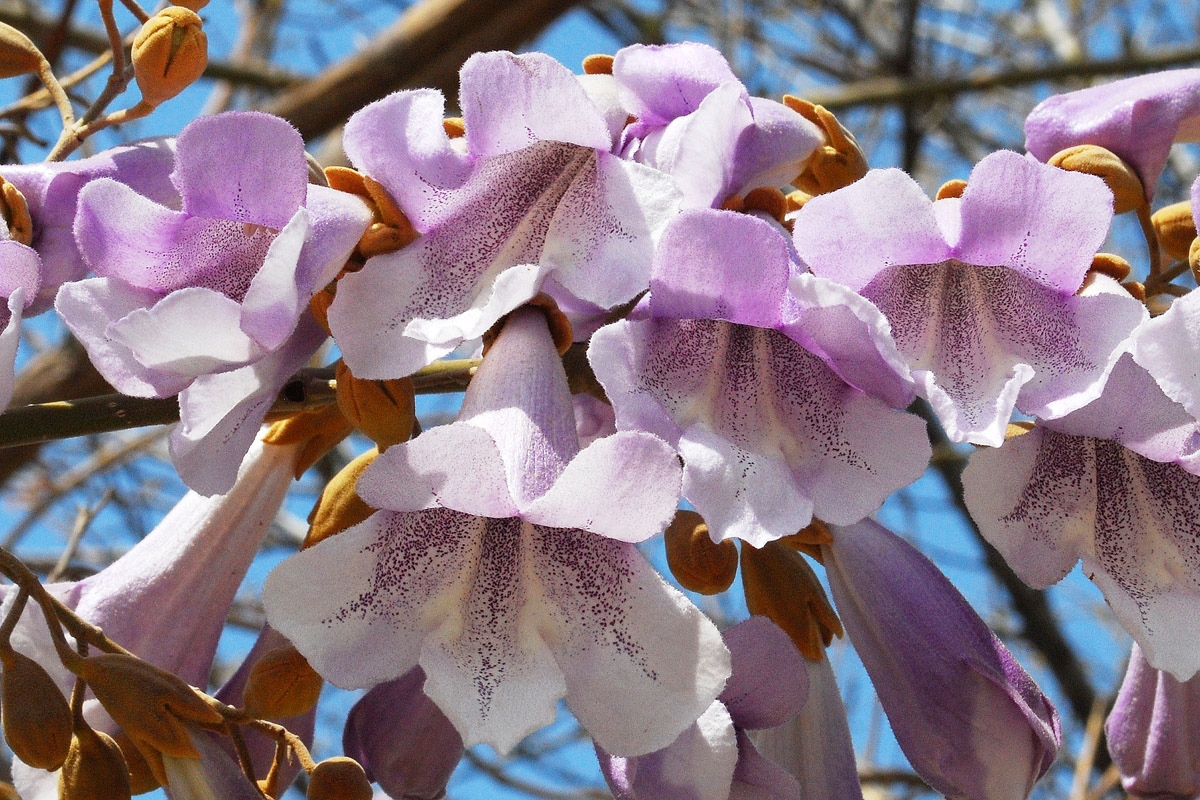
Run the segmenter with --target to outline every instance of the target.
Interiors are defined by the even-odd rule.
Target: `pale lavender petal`
[[[663,45],[634,45],[623,48],[615,55],[613,73],[620,86],[620,95],[630,114],[651,125],[665,125],[674,119],[695,111],[706,97],[722,83],[738,81],[722,54],[711,46],[694,42]]]
[[[1080,144],[1093,144],[1107,148],[1132,164],[1142,180],[1147,198],[1152,197],[1173,140],[1195,135],[1196,119],[1200,114],[1200,69],[1186,69],[1146,74],[1050,97],[1034,108],[1025,122],[1026,148],[1044,162],[1059,151]]]
[[[905,541],[870,520],[833,531],[833,544],[822,547],[833,597],[843,623],[872,680],[899,743],[913,767],[934,789],[949,796],[974,800],[1024,800],[1053,761],[1062,738],[1058,718],[1048,699],[936,566]]]
[[[310,231],[308,213],[300,207],[270,244],[260,268],[249,285],[240,308],[240,329],[261,347],[271,351],[280,347],[293,330],[301,313],[305,311],[315,287],[309,283],[313,276],[302,275],[298,268],[298,262]],[[353,246],[345,251],[348,256]],[[179,290],[173,296],[187,290]]]
[[[650,137],[643,142],[639,160],[669,173],[682,190],[684,208],[705,208],[721,205],[734,191],[740,144],[752,131],[754,121],[747,92],[740,82],[727,82],[713,90],[701,103],[696,112],[675,120],[658,135]]]
[[[1200,293],[1193,291],[1173,302],[1166,312],[1148,322],[1138,330],[1132,341],[1131,351],[1135,360],[1152,374],[1166,395],[1184,407],[1191,416],[1200,418],[1200,373],[1195,366],[1200,355]]]
[[[1019,576],[1034,587],[1044,587],[1062,577],[1081,558],[1084,572],[1098,585],[1122,626],[1133,636],[1153,665],[1187,681],[1200,667],[1200,655],[1192,644],[1200,633],[1200,574],[1195,566],[1200,563],[1200,479],[1177,465],[1154,462],[1114,442],[1038,429],[1007,442],[1000,451],[976,451],[964,475],[967,505],[985,537],[998,548]]]
[[[661,533],[672,519],[680,497],[682,469],[674,449],[660,438],[638,431],[626,431],[597,441],[581,451],[565,467],[559,477],[546,493],[535,499],[522,510],[521,516],[530,522],[549,527],[577,528],[626,542],[639,542]]]
[[[929,400],[951,439],[998,447],[1015,404],[1027,412],[1062,415],[1097,397],[1118,353],[1117,346],[1141,320],[1146,312],[1117,288],[1080,296],[1064,295],[1005,267],[979,267],[952,260],[943,263],[892,267],[883,270],[862,292],[890,321],[897,346],[909,362],[921,393]]]
[[[112,319],[121,319],[136,310],[150,308],[161,296],[151,291],[135,288],[115,278],[93,278],[62,285],[56,301],[56,309],[73,334],[84,346],[93,365],[115,389],[127,395],[143,397],[169,397],[183,390],[190,381],[190,377],[167,371],[146,369],[134,356],[131,349],[109,337],[107,332]]]
[[[249,365],[229,372],[200,376],[179,395],[181,421],[172,431],[170,441],[172,460],[184,483],[198,492],[209,494],[227,491],[233,483],[237,463],[250,445],[267,412],[288,379],[309,360],[326,338],[325,332],[309,317],[302,317],[293,337],[280,349]]]
[[[305,200],[308,180],[308,167],[302,138],[296,129],[279,117],[259,112],[242,111],[197,118],[187,125],[178,136],[175,169],[172,178],[183,200],[183,211],[189,215],[242,222],[277,229],[285,226]]]
[[[767,328],[783,323],[783,301],[787,288],[790,270],[787,243],[766,223],[753,217],[735,212],[704,209],[684,211],[666,227],[655,255],[650,278],[650,309],[654,316],[681,319],[715,319]]]
[[[817,358],[777,331],[708,320],[626,320],[596,332],[590,350],[590,361],[615,408],[619,429],[649,430],[679,447],[685,462],[684,495],[704,516],[715,539],[736,536],[757,546],[804,527],[814,514],[830,522],[852,522],[876,509],[888,494],[917,478],[927,462],[929,451],[924,424],[845,384]]]
[[[41,285],[43,268],[41,260],[36,250],[13,240],[2,240],[0,244],[0,284],[0,296],[8,298],[19,288],[24,291],[25,300],[22,307],[30,304],[37,295]]]
[[[399,679],[381,684],[367,692],[351,709],[347,717],[343,735],[343,751],[362,765],[368,777],[391,796],[411,800],[435,800],[442,797],[452,772],[464,753],[462,739],[451,723],[422,690],[426,674],[417,666]]]
[[[585,74],[575,76],[591,103],[599,112],[604,121],[610,136],[610,151],[616,147],[627,124],[629,113],[620,101],[618,81],[610,74]]]
[[[551,57],[540,53],[515,54],[500,51],[474,54],[465,62],[460,72],[460,104],[465,122],[468,151],[472,156],[485,158],[513,152],[541,141],[557,141],[608,151],[612,143],[607,124],[572,73]]]
[[[808,675],[809,696],[799,714],[777,727],[756,731],[752,734],[753,742],[760,753],[785,769],[801,783],[804,800],[861,800],[862,792],[845,709],[828,657],[815,661],[804,660]]]
[[[6,409],[11,401],[15,383],[15,362],[19,343],[23,309],[26,295],[24,289],[18,287],[7,299],[8,317],[0,334],[0,411]]]
[[[108,326],[107,335],[115,344],[124,347],[146,370],[170,372],[190,378],[243,365],[262,357],[266,351],[239,327],[242,306],[221,293],[203,287],[189,287],[170,293],[149,308],[138,308]]]
[[[783,104],[769,99],[749,97],[753,123],[740,139],[728,188],[732,194],[745,194],[756,188],[763,187],[775,188],[787,186],[804,170],[809,158],[815,150],[825,144],[825,136],[814,124]]]
[[[759,729],[779,726],[798,713],[807,696],[808,674],[802,657],[786,633],[766,617],[754,616],[724,631],[724,640],[731,653],[731,676],[718,698],[728,709],[734,724],[740,729]]]
[[[473,169],[470,157],[455,151],[443,126],[444,99],[440,92],[430,89],[395,92],[365,107],[354,114],[346,124],[343,142],[348,157],[356,167],[382,184],[401,207],[418,231],[426,232],[450,219],[456,209],[447,203],[448,191],[461,187],[468,179]]]
[[[577,434],[581,448],[585,448],[598,439],[616,433],[615,414],[610,404],[591,395],[585,393],[572,395],[572,400],[574,408]]]
[[[800,258],[816,275],[838,281],[857,291],[862,289],[886,269],[894,265],[931,265],[945,261],[951,254],[934,214],[930,200],[912,178],[898,169],[871,171],[861,179],[840,190],[812,198],[794,217],[793,239]]]
[[[1150,667],[1135,642],[1132,650],[1126,674],[1105,726],[1109,751],[1122,776],[1123,787],[1130,795],[1158,800],[1191,800],[1200,794],[1200,685],[1196,678],[1182,684],[1169,674]]]
[[[806,800],[810,795],[806,793],[796,779],[783,768],[759,754],[747,731],[738,730],[739,757],[728,800]]]
[[[309,233],[296,265],[296,289],[306,300],[336,278],[347,262],[363,233],[372,221],[372,213],[366,204],[357,196],[316,185],[309,184],[305,210],[308,215]]]
[[[1046,286],[1068,294],[1079,288],[1095,254],[1107,236],[1112,216],[1112,192],[1095,176],[1058,169],[1006,150],[988,155],[972,170],[961,202],[962,232],[953,257],[968,263],[989,266],[1006,266]]]
[[[692,725],[687,728],[666,748],[643,756],[631,757],[612,756],[597,745],[596,749],[602,773],[617,800],[727,800],[739,754],[738,740],[728,712],[720,702],[714,702]]]

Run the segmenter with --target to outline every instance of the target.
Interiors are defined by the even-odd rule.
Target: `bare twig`
[[[75,554],[84,534],[96,517],[111,500],[115,494],[115,490],[110,488],[102,496],[99,501],[90,506],[80,506],[71,534],[56,564],[47,577],[45,582],[52,583],[61,580]]]

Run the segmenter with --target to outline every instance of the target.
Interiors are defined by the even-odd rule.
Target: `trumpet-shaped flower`
[[[357,112],[347,125],[344,145],[353,164],[387,188],[422,236],[405,249],[371,258],[361,271],[344,277],[328,316],[348,366],[361,378],[388,378],[405,376],[485,332],[502,315],[533,298],[548,278],[567,293],[604,309],[626,301],[646,287],[653,242],[678,205],[678,190],[665,174],[611,154],[613,135],[604,112],[566,68],[544,55],[497,52],[473,55],[461,69],[461,103],[466,127],[465,152],[461,152],[443,130],[443,97],[434,90],[400,91]]]
[[[247,455],[235,487],[225,496],[205,497],[189,492],[154,530],[109,567],[78,582],[50,585],[46,588],[79,616],[104,630],[106,635],[138,656],[192,684],[205,686],[225,619],[236,592],[291,483],[300,445],[266,445],[258,442]],[[39,609],[26,608],[12,636],[13,647],[38,661],[67,694],[72,684],[71,675],[59,662]],[[17,789],[25,800],[46,800],[57,797],[57,775],[16,763],[14,773]],[[115,726],[95,700],[85,703],[85,716],[92,725],[113,734]],[[10,607],[15,593],[9,592],[0,613]]]
[[[286,560],[268,577],[263,594],[268,617],[324,677],[339,686],[357,689],[397,678],[419,664],[426,674],[425,692],[453,722],[467,746],[484,741],[506,752],[528,733],[552,721],[560,697],[603,748],[626,756],[665,747],[712,703],[729,673],[728,655],[713,624],[659,577],[631,544],[660,532],[673,515],[679,495],[679,467],[672,448],[650,434],[618,433],[579,450],[566,377],[541,313],[527,308],[511,316],[468,389],[458,421],[386,450],[365,472],[357,487],[364,501],[383,512]]]
[[[684,212],[665,232],[653,265],[650,296],[627,318],[595,333],[588,357],[615,409],[618,429],[651,431],[677,447],[685,461],[684,495],[704,517],[715,541],[735,536],[757,546],[801,529],[815,516],[840,524],[852,523],[878,508],[889,494],[919,477],[930,455],[922,421],[887,406],[907,404],[913,392],[880,312],[840,284],[798,272],[789,257],[786,239],[764,221],[734,212],[695,210]]]
[[[1037,105],[1026,119],[1025,130],[1027,151],[1044,162],[1060,151],[1076,145],[1089,144],[1105,147],[1133,166],[1142,182],[1147,199],[1151,198],[1174,141],[1194,141],[1200,137],[1200,69],[1181,69],[1132,77],[1050,97]]]
[[[793,717],[805,702],[808,678],[803,659],[786,634],[766,617],[753,617],[727,630],[723,635],[732,657],[732,671],[727,685],[707,711],[669,746],[651,754],[629,758],[614,756],[597,747],[602,772],[617,800],[729,800],[746,794],[762,800],[799,800],[803,795],[794,777],[758,753],[748,731],[777,727]]]
[[[676,180],[684,194],[684,208],[719,207],[728,197],[760,187],[776,188],[787,185],[801,172],[813,151],[825,142],[818,127],[782,103],[750,96],[719,51],[707,45],[689,42],[656,46],[634,45],[618,51],[613,62],[613,73],[622,103],[636,120],[623,131],[622,155],[666,172]]]
[[[1151,667],[1135,642],[1132,649],[1126,675],[1105,725],[1109,751],[1122,776],[1123,787],[1131,796],[1170,800],[1192,800],[1200,795],[1200,679],[1194,678],[1182,684],[1169,674]]]
[[[869,519],[850,527],[833,529],[833,543],[821,547],[835,603],[846,629],[874,685],[900,745],[916,771],[939,793],[967,800],[1024,800],[1053,762],[1061,739],[1059,719],[1050,701],[938,568],[907,542]]]
[[[920,393],[929,401],[951,439],[999,447],[1014,406],[1027,414],[1048,418],[1062,416],[1096,398],[1119,353],[1117,346],[1145,317],[1145,309],[1112,281],[1097,278],[1079,292],[1097,249],[1104,240],[1112,214],[1111,194],[1099,179],[1050,167],[1008,151],[990,154],[974,168],[962,197],[931,202],[912,179],[898,170],[873,171],[847,188],[812,199],[795,217],[794,239],[799,255],[815,274],[842,282],[878,306],[888,320],[900,351],[908,362]]]
[[[99,277],[63,286],[55,305],[104,377],[122,393],[160,398],[180,392],[181,423],[172,434],[172,454],[187,485],[206,494],[227,491],[271,399],[324,338],[306,313],[309,298],[337,275],[371,218],[365,204],[354,196],[307,183],[308,168],[299,134],[284,121],[266,114],[239,112],[194,120],[179,136],[173,179],[183,210],[168,208],[111,179],[94,180],[81,191],[75,230],[78,247]]]
[[[975,452],[964,474],[965,500],[983,535],[1001,552],[1017,574],[1029,585],[1042,589],[1060,580],[1082,558],[1084,572],[1098,585],[1122,626],[1133,636],[1152,665],[1187,681],[1200,667],[1200,655],[1192,644],[1200,633],[1200,578],[1195,569],[1200,551],[1200,424],[1164,394],[1152,376],[1124,353],[1099,399],[1068,416],[1040,423],[1031,431],[1008,440],[1000,450]]]

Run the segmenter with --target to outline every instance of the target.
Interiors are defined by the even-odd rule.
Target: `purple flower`
[[[353,707],[347,717],[343,737],[343,751],[362,765],[368,777],[392,797],[414,800],[436,800],[443,797],[446,785],[464,752],[463,742],[453,724],[423,692],[425,676],[420,667],[414,667],[398,679],[379,684],[364,695]]]
[[[1132,342],[1131,351],[1136,362],[1151,374],[1167,397],[1179,404],[1193,417],[1200,418],[1200,375],[1194,366],[1200,355],[1200,292],[1193,291],[1173,302],[1166,312],[1146,322],[1138,331]],[[1200,209],[1200,179],[1193,188],[1193,209]]]
[[[777,188],[791,183],[800,174],[813,151],[824,143],[824,136],[815,125],[779,102],[750,96],[719,51],[705,44],[691,43],[629,46],[617,52],[612,69],[622,103],[636,120],[623,133],[622,155],[671,174],[684,193],[684,208],[718,207],[729,197],[760,187]]]
[[[1200,577],[1195,570],[1200,554],[1200,427],[1184,408],[1168,399],[1152,376],[1127,354],[1121,356],[1100,398],[1076,412],[1056,420],[1040,422],[1032,431],[1008,440],[1000,450],[975,452],[964,474],[965,502],[983,534],[1003,555],[1022,580],[1038,589],[1059,581],[1082,558],[1084,572],[1098,585],[1120,623],[1140,645],[1150,663],[1186,681],[1200,668],[1200,654],[1193,644],[1200,632]],[[1141,350],[1137,339],[1151,326],[1145,326],[1134,336],[1133,350]]]
[[[172,434],[172,456],[186,484],[200,492],[226,491],[268,405],[289,376],[310,357],[324,337],[306,312],[309,298],[337,275],[370,220],[366,206],[356,197],[307,183],[307,164],[299,134],[281,119],[255,112],[232,112],[191,122],[179,136],[172,180],[181,197],[182,211],[162,205],[109,178],[94,181],[81,190],[75,232],[80,251],[99,277],[63,286],[55,305],[99,370],[118,391],[135,396],[164,397],[180,392],[181,423]]]
[[[968,800],[1024,800],[1053,762],[1061,740],[1060,721],[1050,701],[938,568],[907,542],[869,519],[850,527],[833,529],[833,543],[822,547],[832,593],[841,619],[874,685],[900,745],[915,770],[939,793]]]
[[[1200,679],[1194,678],[1182,684],[1169,674],[1150,666],[1135,642],[1123,683],[1105,725],[1109,751],[1122,776],[1123,787],[1130,795],[1157,800],[1192,800],[1200,795]]]
[[[1096,251],[1105,238],[1112,215],[1111,194],[1099,179],[1050,167],[1009,151],[990,154],[973,169],[964,196],[931,203],[913,180],[898,170],[873,171],[851,186],[813,199],[796,214],[794,236],[797,251],[815,274],[840,281],[861,294],[883,311],[920,392],[930,403],[951,439],[999,447],[1013,408],[1047,419],[1064,415],[1097,397],[1117,357],[1117,346],[1145,316],[1145,309],[1112,281],[1097,279],[1077,295]]]
[[[681,472],[672,448],[648,433],[617,433],[579,451],[567,379],[542,314],[527,308],[512,315],[472,381],[456,423],[432,429],[380,455],[359,481],[358,492],[369,505],[383,510],[362,523],[286,560],[268,577],[263,596],[270,622],[290,639],[322,676],[339,686],[357,689],[397,678],[419,664],[426,674],[425,691],[453,723],[468,746],[485,741],[505,753],[530,732],[554,720],[560,697],[597,741],[611,752],[634,756],[664,747],[712,703],[729,673],[727,653],[712,622],[662,580],[631,544],[661,532],[676,510]]]
[[[248,454],[234,489],[224,496],[204,497],[189,492],[152,532],[106,569],[77,582],[48,585],[49,591],[80,616],[103,629],[107,636],[147,661],[195,685],[206,686],[217,644],[234,596],[291,483],[300,445],[264,445],[259,441]],[[29,604],[12,636],[13,647],[39,662],[67,694],[73,680],[55,653],[41,611]],[[15,783],[22,797],[32,800],[57,798],[57,775],[26,766],[18,761],[14,767]],[[84,706],[89,724],[111,734],[116,727],[94,699]],[[4,614],[16,593],[9,592],[0,611]]]
[[[422,236],[398,252],[372,257],[361,271],[343,278],[328,317],[350,369],[363,378],[404,377],[484,332],[501,316],[531,299],[551,276],[558,289],[595,306],[608,309],[644,290],[656,235],[678,206],[678,192],[667,175],[611,154],[613,136],[605,114],[571,72],[545,55],[497,52],[472,55],[461,71],[461,100],[466,128],[464,153],[443,131],[443,96],[432,90],[398,92],[357,112],[347,125],[344,145],[353,164],[386,187]]]
[[[1080,144],[1094,144],[1110,150],[1132,166],[1142,181],[1147,199],[1151,198],[1174,141],[1193,141],[1200,136],[1200,69],[1182,69],[1137,76],[1051,97],[1041,102],[1027,117],[1025,127],[1027,150],[1041,161],[1046,161],[1061,150]]]
[[[613,756],[596,746],[602,772],[617,800],[728,800],[749,791],[762,800],[798,800],[803,796],[794,777],[758,753],[747,731],[777,727],[796,715],[805,701],[807,678],[804,661],[785,633],[765,617],[753,617],[727,630],[723,636],[731,654],[732,673],[723,691],[699,719],[666,748],[650,754],[634,757]]]
[[[873,394],[901,407],[912,398],[911,384],[896,372],[906,370],[878,311],[844,286],[797,271],[789,257],[787,240],[761,219],[732,212],[696,210],[683,213],[665,232],[654,261],[650,295],[629,318],[595,333],[588,357],[615,409],[618,429],[651,431],[677,447],[685,462],[684,495],[704,517],[715,540],[736,536],[756,546],[801,529],[815,516],[841,525],[854,522],[876,509],[890,493],[918,478],[930,456],[924,424],[916,417],[894,410]]]

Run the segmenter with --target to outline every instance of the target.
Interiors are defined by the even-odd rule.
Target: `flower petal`
[[[724,82],[737,82],[737,78],[721,53],[711,46],[694,42],[662,45],[633,45],[620,49],[614,58],[613,73],[620,87],[620,95],[630,114],[651,125],[665,125],[674,119],[694,112],[705,98]]]
[[[775,727],[782,724],[799,712],[807,696],[808,674],[802,657],[786,633],[766,617],[753,616],[725,631],[724,640],[731,653],[731,676],[718,699],[727,707],[734,722],[739,729],[757,729]]]
[[[303,277],[298,270],[298,262],[310,231],[308,213],[301,207],[270,244],[261,267],[251,281],[241,305],[239,326],[241,330],[263,348],[273,350],[281,346],[294,329],[297,320],[305,308],[315,286],[299,284]]]

